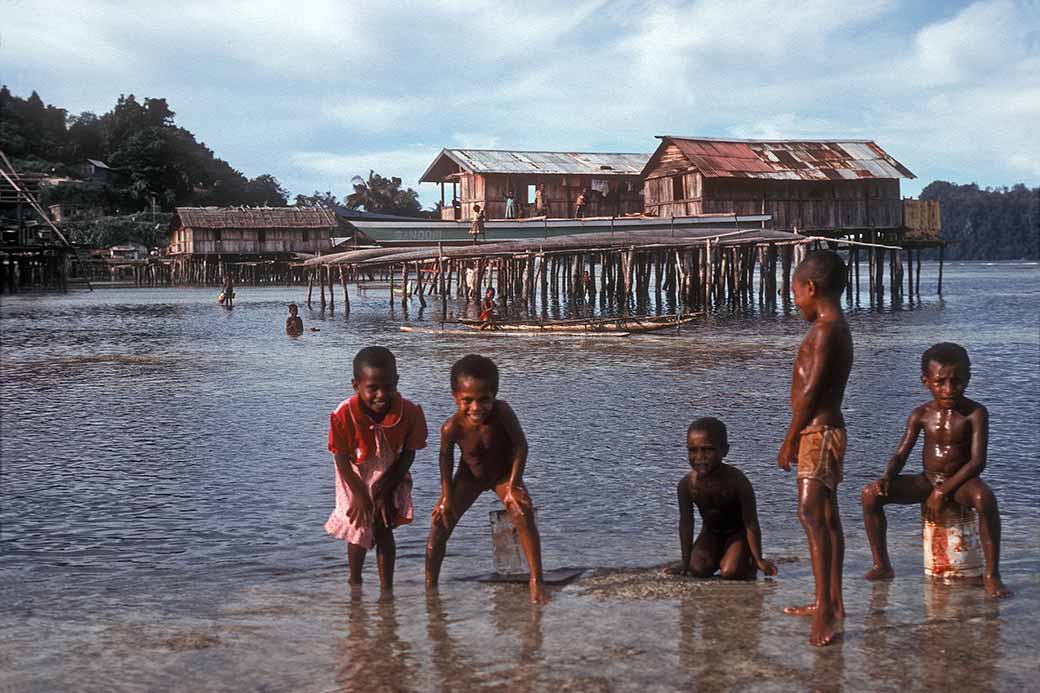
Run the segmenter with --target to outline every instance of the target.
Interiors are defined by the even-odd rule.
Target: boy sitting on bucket
[[[1006,597],[1011,593],[1002,582],[999,570],[1000,533],[1001,529],[997,502],[991,488],[979,477],[986,464],[988,440],[988,412],[984,406],[964,396],[970,377],[970,361],[966,350],[960,345],[944,342],[934,345],[924,352],[921,361],[921,382],[932,394],[933,400],[919,406],[910,415],[903,438],[881,477],[863,488],[862,499],[865,526],[873,557],[873,567],[864,575],[867,580],[890,580],[894,575],[887,547],[887,523],[883,509],[886,504],[917,504],[925,502],[925,514],[934,519],[950,501],[976,509],[979,516],[979,531],[985,559],[984,589],[994,597]],[[923,451],[923,473],[916,475],[900,474],[922,430],[925,436]]]

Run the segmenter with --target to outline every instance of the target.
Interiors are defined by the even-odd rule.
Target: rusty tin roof
[[[657,136],[662,140],[659,151],[670,143],[675,144],[695,168],[708,178],[754,178],[784,180],[842,180],[915,178],[914,174],[887,153],[872,140],[732,140],[667,136]],[[644,169],[645,174],[653,161],[653,156]]]
[[[644,153],[609,153],[518,151],[471,149],[443,149],[420,178],[420,182],[438,182],[446,179],[460,170],[471,173],[488,174],[566,175],[617,176],[638,176],[652,155]]]

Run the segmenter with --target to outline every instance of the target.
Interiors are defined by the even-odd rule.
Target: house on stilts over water
[[[333,238],[349,233],[333,210],[319,207],[178,207],[171,221],[167,253],[171,266],[171,283],[218,284],[224,272],[231,271],[241,283],[289,283],[299,280],[299,260],[332,250],[334,243]]]

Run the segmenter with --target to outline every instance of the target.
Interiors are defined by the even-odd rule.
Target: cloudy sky
[[[651,152],[660,133],[743,138],[872,138],[919,176],[904,183],[904,194],[915,194],[933,179],[993,186],[1040,181],[1040,1],[920,2],[913,0],[698,1],[649,3],[615,0],[381,2],[333,0],[129,3],[79,0],[60,7],[33,0],[0,0],[0,80],[21,97],[36,89],[45,101],[76,112],[109,110],[121,93],[167,98],[180,123],[247,176],[270,172],[295,194],[320,190],[345,195],[350,177],[373,169],[419,188],[427,206],[439,197],[436,188],[416,181],[441,147]]]

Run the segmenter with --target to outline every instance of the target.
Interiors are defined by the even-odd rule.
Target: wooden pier
[[[449,298],[478,302],[487,288],[495,288],[498,305],[519,314],[545,313],[550,305],[563,303],[622,315],[650,308],[681,312],[754,304],[771,307],[792,301],[791,274],[806,251],[821,247],[840,248],[845,254],[849,270],[847,300],[857,304],[863,287],[871,305],[885,302],[886,291],[894,303],[920,296],[920,251],[929,241],[905,248],[872,232],[862,238],[807,236],[786,231],[759,228],[744,230],[710,228],[657,233],[637,232],[602,233],[452,247],[432,246],[405,249],[371,248],[313,258],[304,262],[309,275],[306,302],[335,310],[337,284],[342,288],[343,313],[350,314],[348,283],[377,278],[389,288],[389,302],[407,306],[413,299],[425,308],[428,300],[440,300],[445,315]]]

